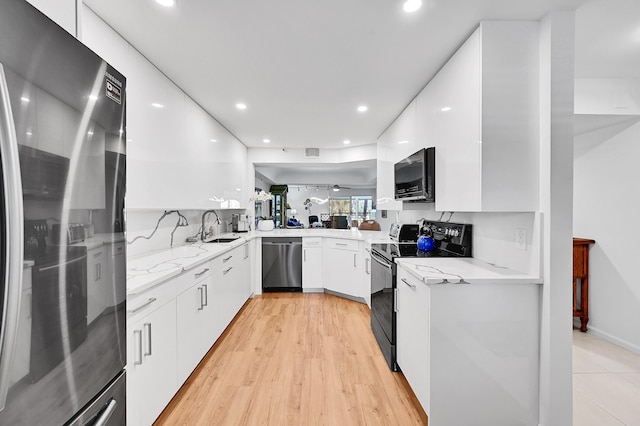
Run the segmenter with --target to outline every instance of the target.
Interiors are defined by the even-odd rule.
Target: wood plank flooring
[[[370,329],[369,309],[366,305],[323,293],[270,293],[250,299],[245,306],[157,420],[155,425],[427,425],[426,416],[402,375],[389,370]]]

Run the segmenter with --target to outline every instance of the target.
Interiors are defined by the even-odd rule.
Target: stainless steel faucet
[[[214,210],[207,210],[203,212],[202,219],[201,242],[202,241],[204,241],[206,232],[205,231],[205,219],[206,215],[211,213],[215,214],[216,218],[216,224],[220,224],[220,220],[218,215],[216,211]]]

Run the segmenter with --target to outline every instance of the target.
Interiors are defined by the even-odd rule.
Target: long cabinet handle
[[[303,261],[306,262],[306,249],[303,249]]]
[[[22,291],[23,259],[24,249],[23,200],[18,145],[8,88],[3,66],[0,62],[0,158],[2,175],[0,179],[3,183],[4,204],[5,208],[4,218],[4,254],[5,258],[1,260],[4,265],[4,276],[7,280],[0,284],[0,290],[5,294],[4,303],[5,309],[0,332],[2,339],[0,345],[0,411],[4,409],[7,397],[18,331],[18,320],[20,316],[20,299]]]
[[[204,306],[204,292],[203,287],[198,287],[197,289],[199,293],[199,301],[200,307],[199,305],[198,310],[203,310]]]
[[[223,274],[225,275],[234,268],[232,267],[230,267],[228,268],[224,270],[223,269]]]
[[[112,397],[103,412],[93,425],[96,426],[106,426],[108,421],[115,412],[117,405],[117,401],[114,399]]]
[[[196,273],[195,274],[196,279],[198,277],[199,277],[209,271],[209,268],[206,268],[200,272]]]
[[[353,264],[354,268],[357,267],[356,261],[357,259],[357,255],[355,252],[353,255]]]
[[[230,260],[231,258],[232,260],[233,255],[232,255],[228,256],[229,257],[223,259],[223,262],[226,262]]]
[[[128,312],[132,314],[143,309],[157,300],[156,298],[149,298],[146,302],[141,305],[136,307],[131,310]]]
[[[370,275],[370,258],[365,258],[365,271],[367,275]]]
[[[336,246],[348,246],[348,244],[346,243],[335,243]]]
[[[144,326],[145,330],[147,333],[147,351],[143,353],[146,356],[151,356],[152,354],[152,332],[151,323],[145,323]]]
[[[134,365],[141,365],[142,363],[142,331],[140,330],[134,330],[134,361]],[[136,346],[135,344],[136,342],[137,344]]]
[[[416,289],[416,285],[411,284],[404,278],[402,278],[401,281],[407,285],[409,287],[414,290]]]
[[[208,306],[208,287],[205,283],[202,287],[204,292],[204,301],[203,306]]]

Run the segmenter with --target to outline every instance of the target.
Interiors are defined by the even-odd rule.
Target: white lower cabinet
[[[218,322],[218,297],[216,283],[218,265],[216,261],[211,261],[183,273],[178,279],[177,314],[177,377],[179,386],[186,380],[216,340],[220,333]]]
[[[323,289],[323,244],[322,237],[304,237],[303,240],[302,276],[302,285],[303,289]]]
[[[29,373],[30,365],[31,340],[32,320],[32,267],[23,267],[22,293],[21,295],[18,334],[15,345],[15,349],[13,361],[12,374],[9,381],[10,385],[12,385],[20,380]]]
[[[108,289],[107,288],[109,281],[109,270],[107,254],[108,249],[108,245],[102,245],[87,251],[87,324],[93,322],[104,310],[107,306]]]
[[[411,276],[403,268],[398,268],[397,285],[397,317],[396,321],[397,355],[397,363],[418,399],[426,412],[430,413],[428,393],[429,385],[429,369],[431,365],[429,361],[429,288],[419,280]]]
[[[538,385],[541,288],[540,284],[503,284],[499,283],[475,284],[427,284],[409,273],[400,262],[397,275],[397,360],[400,368],[428,416],[430,426],[453,425],[538,425]]]
[[[324,287],[329,290],[356,297],[361,296],[361,272],[359,267],[362,260],[362,256],[359,250],[359,241],[355,240],[330,238],[325,238],[324,251]]]
[[[127,304],[128,313],[127,324],[128,343],[127,352],[127,425],[151,425],[216,341],[235,316],[251,294],[250,267],[252,259],[250,243],[245,243],[213,259],[192,267],[176,277],[138,294],[128,297]]]
[[[221,256],[222,260],[222,273],[220,287],[220,318],[223,330],[228,326],[244,303],[247,299],[245,295],[247,291],[247,287],[243,281],[250,279],[248,258],[244,258],[246,250],[246,244],[236,248]]]
[[[151,425],[169,402],[177,390],[176,335],[176,314],[175,281],[170,281],[134,297],[128,304],[129,315],[127,325],[128,342],[127,382],[127,417],[129,425]]]

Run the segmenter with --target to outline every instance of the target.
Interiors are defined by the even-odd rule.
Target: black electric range
[[[371,327],[381,350],[391,370],[395,372],[399,370],[396,360],[396,314],[395,310],[396,302],[396,276],[397,268],[395,260],[399,258],[434,257],[472,257],[472,225],[444,222],[432,222],[424,221],[422,226],[414,225],[393,225],[389,236],[397,241],[386,243],[375,243],[371,245]],[[420,234],[430,235],[434,240],[434,249],[429,251],[418,250],[417,243]]]

